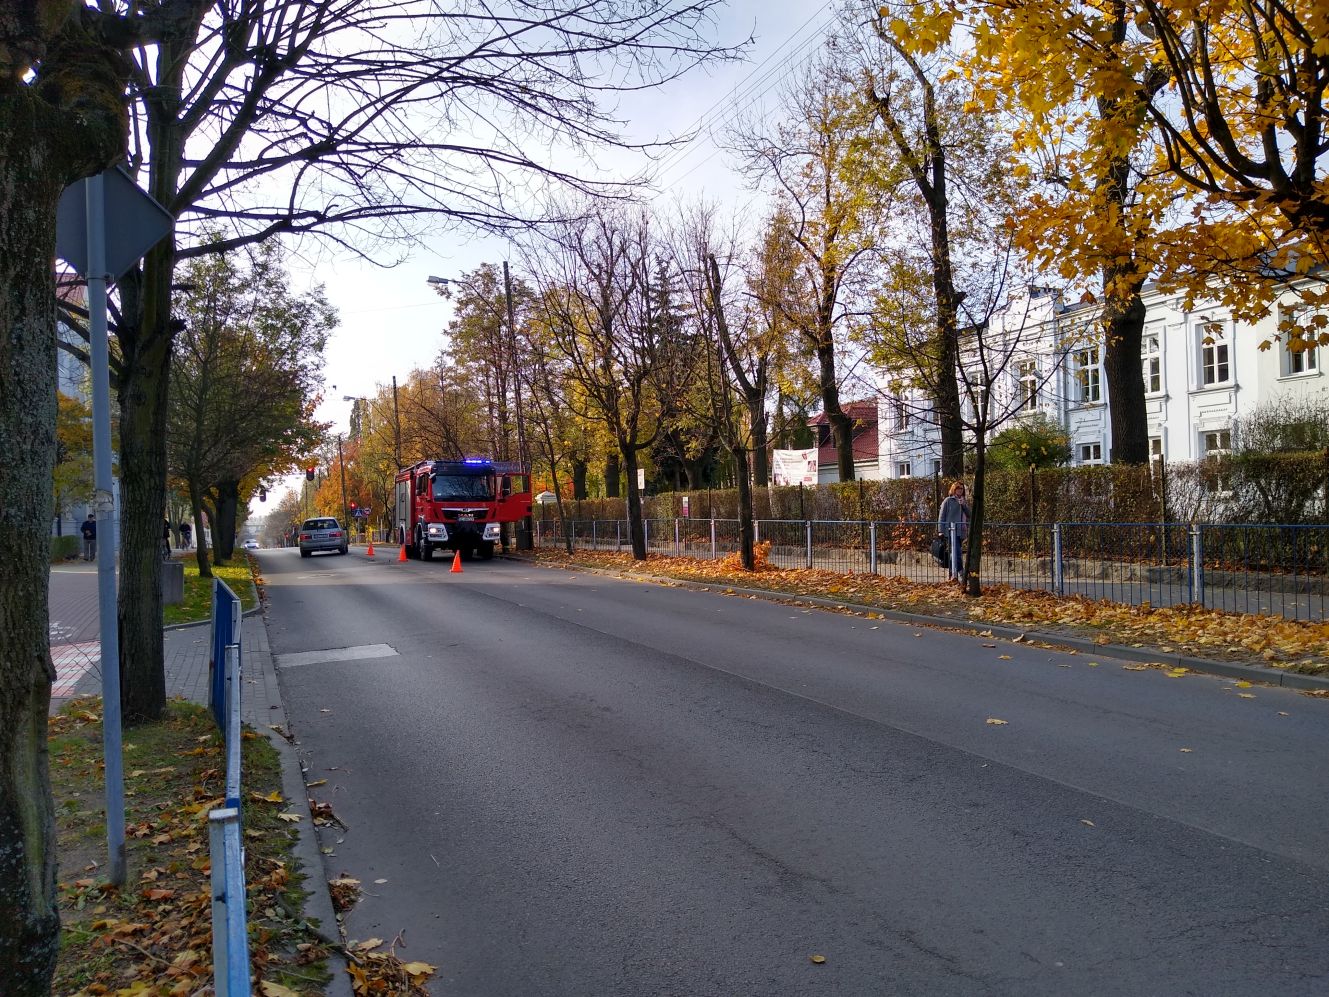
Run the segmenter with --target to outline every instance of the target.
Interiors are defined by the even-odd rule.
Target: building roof
[[[855,462],[877,460],[879,453],[878,418],[878,407],[876,401],[855,401],[842,404],[842,409],[853,421],[853,454]],[[820,465],[835,464],[838,460],[833,440],[829,445],[818,447],[818,460]],[[829,421],[823,412],[808,420],[808,425],[814,427],[829,425]]]

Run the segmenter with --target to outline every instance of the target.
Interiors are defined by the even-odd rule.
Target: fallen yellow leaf
[[[809,957],[812,963],[820,965],[826,962],[825,956],[820,954],[814,954]]]
[[[260,984],[260,991],[263,997],[301,997],[296,992],[280,984],[269,981],[262,981]]]
[[[1003,654],[998,656],[1000,660],[1012,660],[1012,655]]]
[[[1236,688],[1252,688],[1252,683],[1248,681],[1242,680],[1236,683]]]
[[[986,720],[986,725],[1006,725],[1009,723],[1002,719],[1001,719],[991,717]]]
[[[1188,747],[1184,747],[1179,749],[1180,752],[1185,753],[1190,753],[1194,750]]]

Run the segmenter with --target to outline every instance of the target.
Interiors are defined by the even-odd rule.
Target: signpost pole
[[[126,878],[126,862],[122,739],[116,591],[116,566],[118,555],[118,532],[112,476],[107,317],[107,278],[103,176],[97,175],[86,180],[87,264],[91,372],[93,403],[94,481],[98,514],[98,595],[103,714],[104,773],[108,854],[108,879],[112,885],[123,886]]]

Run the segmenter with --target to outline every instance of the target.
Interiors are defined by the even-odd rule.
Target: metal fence
[[[981,570],[984,582],[1139,605],[1165,606],[1187,604],[1310,621],[1329,620],[1329,525],[1303,525],[1079,522],[1075,523],[984,523]],[[898,576],[924,583],[945,581],[949,571],[932,558],[930,548],[937,531],[935,521],[839,521],[759,520],[755,524],[757,542],[769,542],[768,561],[775,566]],[[739,549],[738,520],[675,518],[644,520],[647,552],[715,560]],[[626,520],[537,521],[537,546],[561,546],[570,531],[574,549],[630,551],[630,531]]]
[[[223,735],[226,755],[225,806],[209,811],[214,989],[218,997],[249,997],[251,991],[248,947],[241,803],[241,672],[242,612],[239,598],[219,579],[214,579],[212,608],[209,674],[209,707]]]

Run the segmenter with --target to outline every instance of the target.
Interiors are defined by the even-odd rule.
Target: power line
[[[819,40],[826,30],[834,21],[834,17],[827,18],[812,34],[800,41],[788,55],[786,60],[763,71],[763,67],[779,56],[813,21],[830,7],[829,0],[814,12],[742,80],[706,110],[685,131],[709,136],[713,134],[717,123],[725,123],[747,108],[800,65],[807,49]],[[653,174],[656,180],[680,164],[699,149],[695,137],[666,155],[655,167]]]

